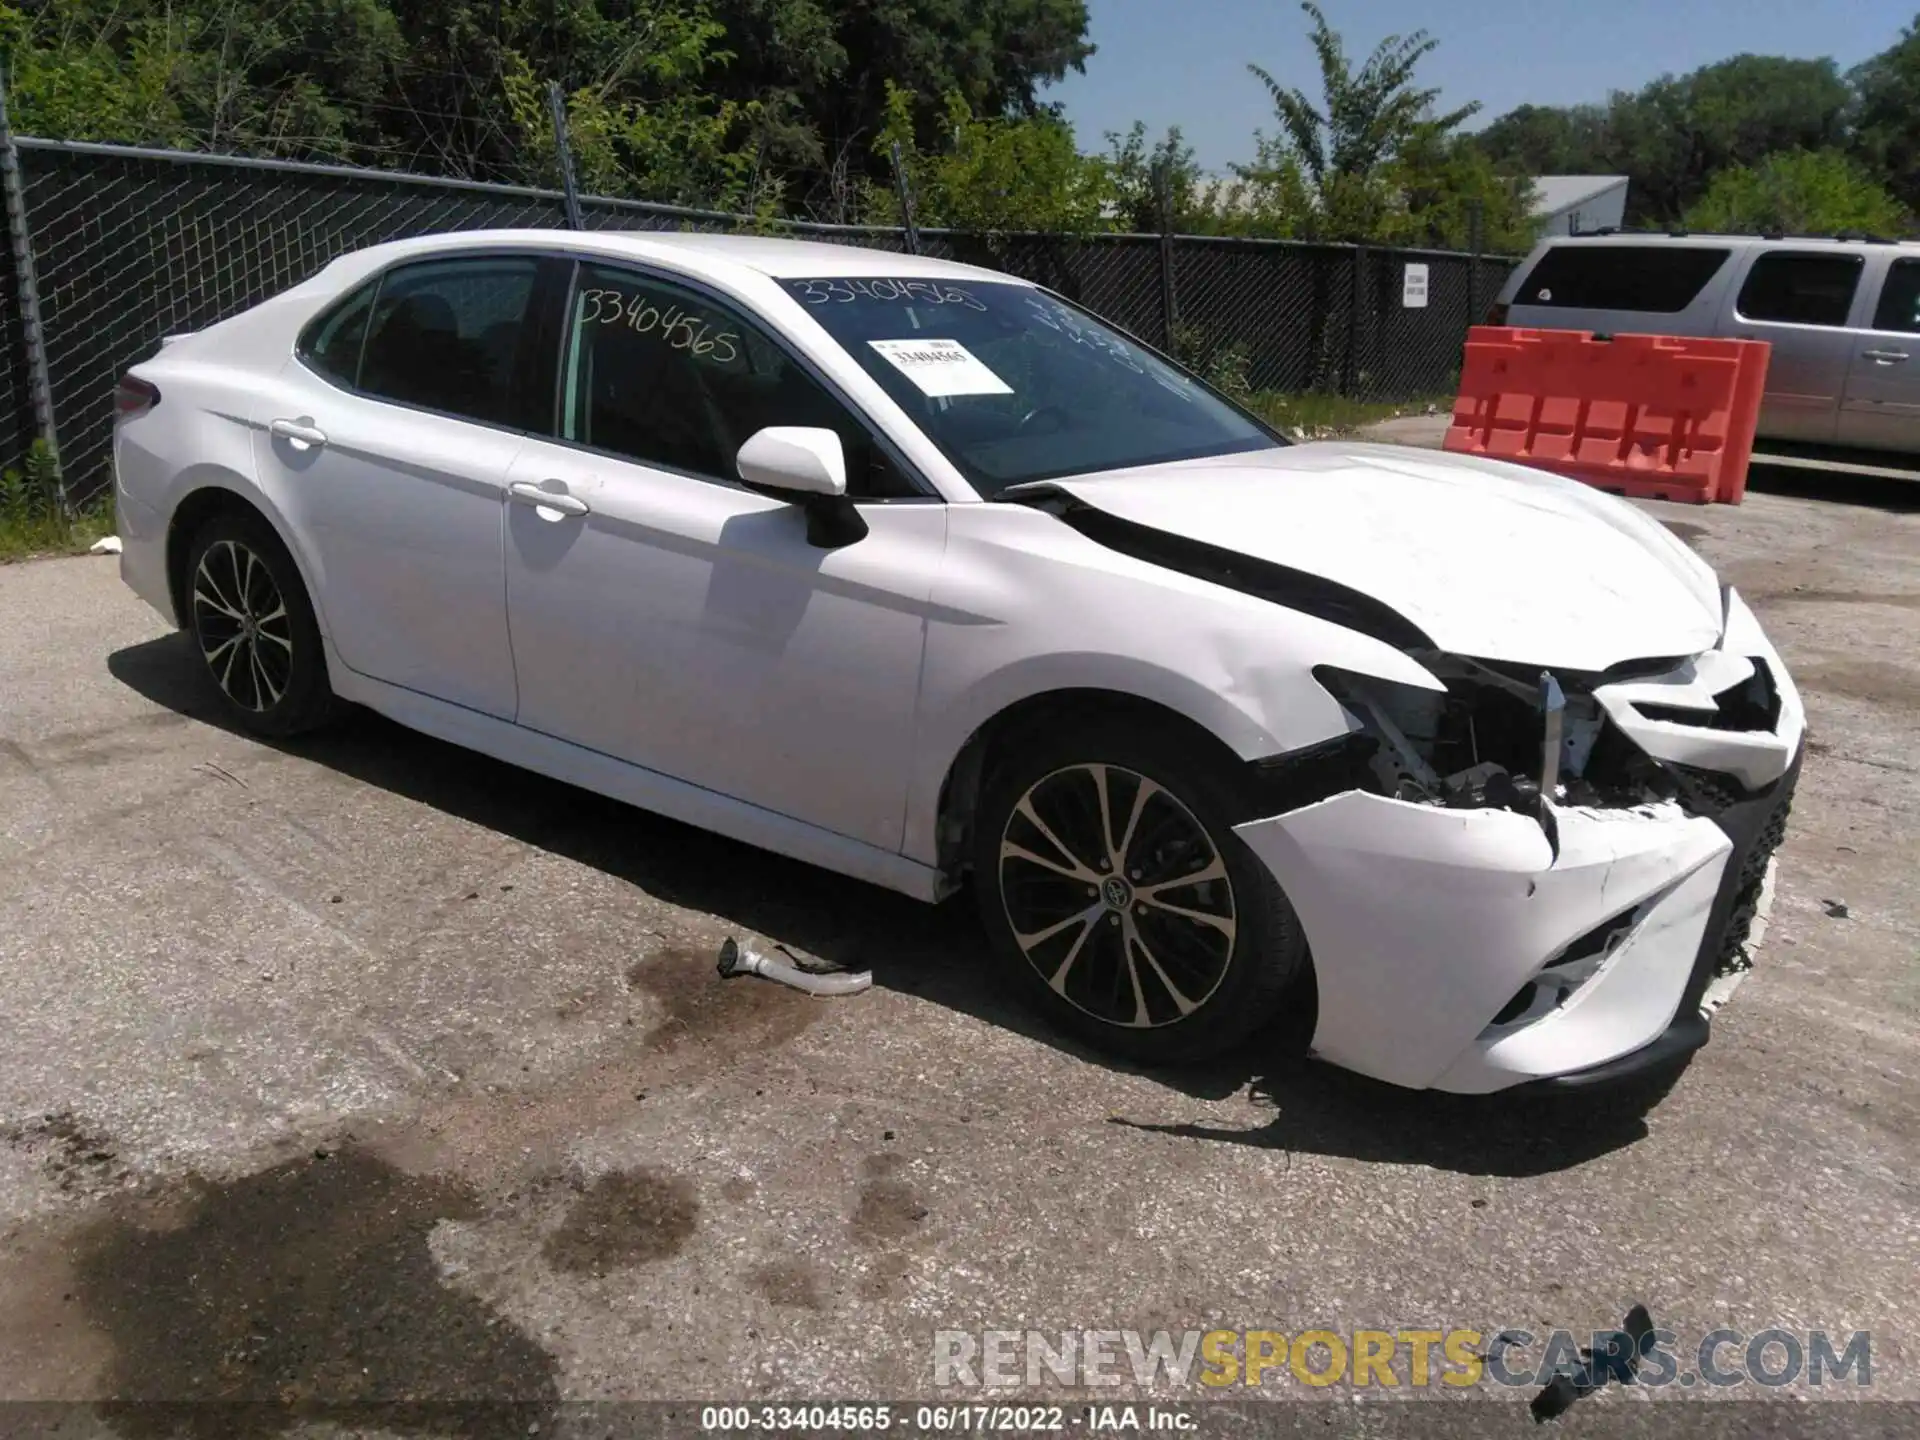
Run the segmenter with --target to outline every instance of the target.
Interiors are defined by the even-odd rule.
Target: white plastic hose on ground
[[[815,996],[834,997],[854,994],[868,989],[873,981],[871,971],[816,973],[784,959],[763,955],[740,946],[730,936],[721,947],[718,969],[723,979],[746,973],[756,974]]]

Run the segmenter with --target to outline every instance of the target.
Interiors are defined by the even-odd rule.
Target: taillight
[[[1503,327],[1508,323],[1510,308],[1507,303],[1496,302],[1491,307],[1485,322],[1488,326]]]
[[[124,420],[142,415],[160,402],[161,394],[158,387],[147,381],[131,375],[121,377],[115,392],[116,418]]]

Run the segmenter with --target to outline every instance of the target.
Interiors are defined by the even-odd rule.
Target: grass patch
[[[64,512],[57,501],[59,476],[57,463],[41,442],[36,441],[21,467],[0,473],[0,563],[46,556],[82,553],[102,537],[115,532],[110,490],[72,512]]]
[[[55,556],[84,553],[100,538],[115,533],[114,517],[110,501],[104,498],[82,508],[69,518],[56,512],[29,515],[0,511],[0,563]]]
[[[1365,401],[1329,394],[1285,394],[1268,392],[1249,396],[1243,403],[1284,433],[1292,436],[1297,428],[1308,439],[1348,435],[1371,424],[1405,415],[1450,414],[1453,402],[1452,396],[1400,402]]]

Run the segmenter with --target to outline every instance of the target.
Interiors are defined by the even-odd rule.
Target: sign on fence
[[[1409,263],[1404,266],[1403,285],[1403,308],[1424,308],[1428,307],[1429,283],[1429,266],[1425,263]]]

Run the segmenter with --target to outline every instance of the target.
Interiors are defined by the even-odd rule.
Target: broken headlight
[[[1427,690],[1328,667],[1316,668],[1315,678],[1343,705],[1355,730],[1374,742],[1369,773],[1378,793],[1405,800],[1461,808],[1500,808],[1540,817],[1547,799],[1579,804],[1637,803],[1653,797],[1652,766],[1620,737],[1608,734],[1608,721],[1592,693],[1591,677],[1493,665],[1437,651],[1416,656],[1446,687],[1444,691]]]
[[[1539,816],[1541,791],[1538,779],[1480,753],[1479,721],[1471,711],[1462,715],[1460,699],[1452,690],[1434,691],[1329,667],[1317,667],[1315,677],[1343,707],[1355,729],[1376,742],[1368,767],[1379,793],[1402,800],[1464,808],[1503,808]],[[1510,724],[1525,728],[1526,720],[1496,716],[1486,721],[1497,734]],[[1541,718],[1536,710],[1532,722],[1537,737]]]

